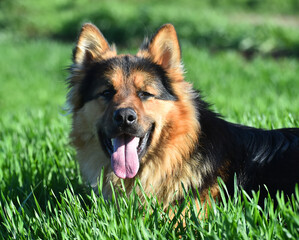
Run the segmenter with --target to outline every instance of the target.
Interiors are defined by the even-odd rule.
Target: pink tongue
[[[113,139],[112,138],[113,144],[113,153],[111,157],[111,160],[112,168],[115,174],[120,178],[133,178],[137,174],[139,167],[139,161],[137,152],[138,142],[139,144],[139,139],[140,138],[122,135]]]

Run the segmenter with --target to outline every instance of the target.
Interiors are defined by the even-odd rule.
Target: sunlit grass
[[[100,196],[96,196],[89,188],[84,186],[75,159],[75,151],[69,144],[68,135],[70,128],[70,116],[66,116],[63,107],[67,90],[63,82],[67,75],[64,69],[69,65],[72,45],[46,40],[37,41],[2,41],[0,51],[1,56],[0,65],[0,180],[1,195],[0,200],[0,236],[4,239],[133,239],[176,239],[180,237],[184,239],[299,239],[299,195],[286,202],[279,196],[276,209],[271,199],[266,199],[264,205],[259,207],[257,195],[252,198],[241,192],[227,200],[224,188],[222,203],[216,203],[212,205],[207,219],[200,219],[194,207],[194,198],[189,196],[181,207],[189,206],[184,221],[179,217],[172,219],[153,198],[148,198],[148,204],[141,204],[137,196],[124,196],[116,200],[106,201]],[[186,68],[186,77],[188,81],[193,82],[195,87],[203,90],[203,94],[208,101],[214,103],[213,108],[222,113],[226,119],[248,125],[270,129],[274,127],[299,127],[298,91],[299,62],[291,59],[281,59],[277,61],[265,58],[257,58],[248,62],[235,52],[212,54],[208,51],[186,44],[183,48],[183,58]]]

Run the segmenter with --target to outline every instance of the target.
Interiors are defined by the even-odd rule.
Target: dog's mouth
[[[137,136],[133,136],[125,133],[119,135],[113,138],[109,138],[102,133],[100,133],[100,138],[106,150],[109,154],[111,158],[111,166],[115,174],[120,178],[131,178],[135,177],[138,172],[140,164],[140,161],[145,154],[150,144],[153,131],[154,127],[153,126],[141,137]]]

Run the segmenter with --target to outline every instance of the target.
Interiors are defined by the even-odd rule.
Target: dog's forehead
[[[151,65],[150,61],[148,61],[139,57],[128,55],[123,55],[125,56],[120,56],[116,58],[111,59],[109,62],[110,68],[105,71],[104,75],[107,80],[113,85],[115,89],[120,89],[128,86],[138,88],[138,89],[143,88],[146,86],[155,86],[159,78],[155,70]]]

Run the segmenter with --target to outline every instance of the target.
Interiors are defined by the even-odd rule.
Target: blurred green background
[[[232,97],[236,96],[231,107],[238,105],[239,97],[246,96],[246,90],[233,85],[240,84],[247,78],[251,81],[255,76],[246,76],[252,71],[245,68],[257,68],[255,75],[262,74],[262,85],[255,89],[256,93],[251,94],[260,96],[265,90],[269,84],[266,73],[260,73],[259,68],[264,65],[275,64],[274,60],[278,58],[284,59],[289,58],[291,62],[299,57],[299,0],[277,0],[176,0],[172,1],[122,0],[58,0],[46,1],[24,0],[0,0],[0,70],[1,74],[0,107],[3,111],[13,108],[38,107],[63,105],[64,97],[66,90],[63,86],[63,82],[67,75],[65,69],[71,62],[71,50],[74,46],[81,25],[86,22],[92,22],[98,26],[110,43],[116,43],[119,50],[126,49],[130,52],[135,52],[145,36],[150,36],[163,24],[169,22],[174,24],[177,30],[183,50],[183,58],[187,71],[187,79],[204,90],[207,95],[214,94],[215,88],[221,87],[221,95],[213,96],[212,102],[218,103],[218,97],[222,103],[227,94]],[[287,63],[292,65],[290,70],[282,70],[272,78],[280,78],[280,74],[291,74],[286,71],[296,71],[297,63]],[[258,63],[242,64],[243,61],[260,58],[268,56],[268,60]],[[233,77],[232,71],[238,71],[235,75],[241,82],[230,84],[229,79]],[[289,91],[296,91],[292,86],[293,82],[282,85]],[[279,85],[278,80],[273,79],[269,80]],[[283,68],[285,63],[279,64],[279,68]],[[279,79],[284,83],[287,79]],[[230,64],[237,67],[230,68]],[[206,60],[211,61],[207,65]],[[223,80],[225,75],[228,79]],[[253,88],[257,87],[254,82]]]
[[[54,0],[50,2],[30,0],[0,0],[0,30],[26,38],[48,38],[60,41],[74,41],[81,24],[87,21],[95,23],[101,30],[107,38],[124,47],[130,46],[139,42],[145,34],[150,34],[163,23],[170,22],[176,26],[182,41],[186,41],[198,46],[208,47],[215,50],[224,49],[232,49],[278,55],[288,54],[298,56],[299,52],[298,40],[299,34],[296,30],[299,26],[299,0],[288,0],[284,1],[276,0],[184,0],[165,1],[157,0],[150,1],[146,0],[110,0],[105,1],[89,0]]]

